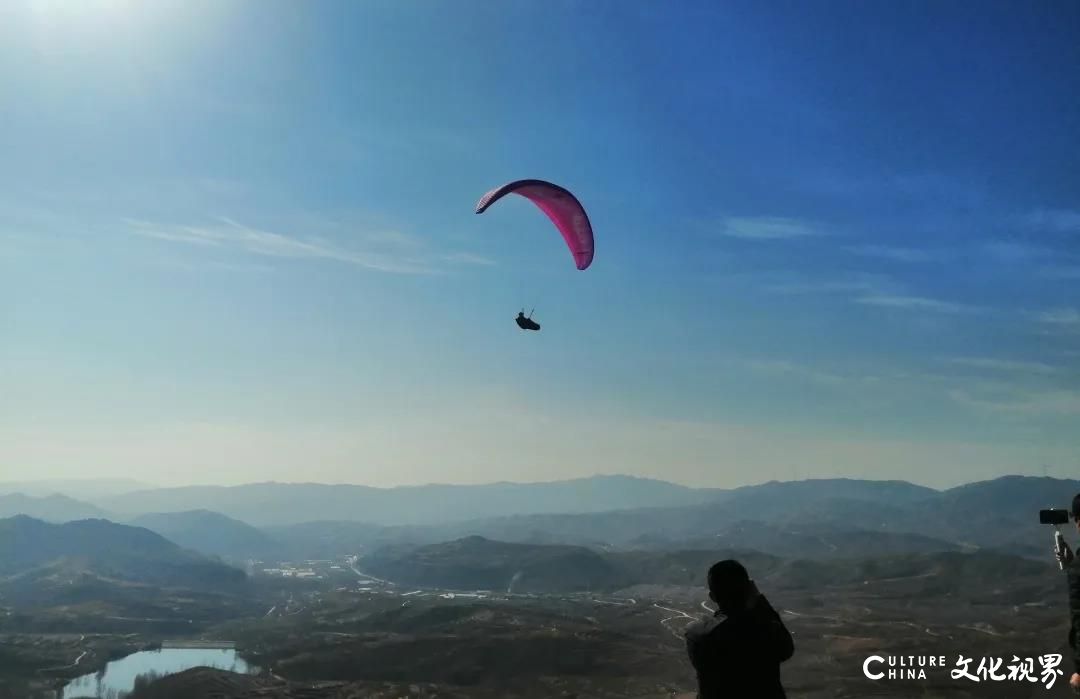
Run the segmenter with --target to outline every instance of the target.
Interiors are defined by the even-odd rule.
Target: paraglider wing
[[[512,193],[520,195],[530,200],[547,215],[561,233],[572,254],[578,269],[585,270],[592,262],[594,251],[593,231],[585,210],[573,194],[560,186],[540,180],[531,179],[515,181],[497,188],[484,195],[477,204],[476,213],[480,214],[505,195]]]

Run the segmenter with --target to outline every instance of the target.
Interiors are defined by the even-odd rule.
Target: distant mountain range
[[[590,547],[599,550],[753,549],[781,555],[803,557],[834,557],[983,550],[1037,557],[1048,555],[1052,531],[1038,523],[1038,510],[1054,504],[1065,508],[1072,494],[1080,492],[1080,481],[1010,477],[941,491],[895,482],[807,481],[792,483],[771,483],[714,493],[712,501],[684,507],[643,508],[574,514],[523,514],[449,523],[438,526],[383,527],[355,522],[317,522],[267,529],[289,551],[319,551],[319,555],[376,550],[387,545],[421,545],[470,536],[513,542]]]
[[[144,528],[121,525],[99,519],[53,524],[26,516],[0,519],[0,595],[11,597],[17,591],[24,594],[40,588],[48,581],[61,585],[88,576],[120,582],[220,591],[242,584],[246,577],[242,571],[183,548]]]
[[[682,506],[708,502],[724,491],[690,488],[661,481],[621,476],[598,476],[590,478],[544,483],[499,483],[484,485],[432,485],[391,488],[376,488],[357,485],[298,483],[265,483],[235,486],[200,486],[147,490],[93,500],[102,508],[124,515],[209,509],[257,526],[289,525],[318,520],[359,521],[383,525],[419,525],[514,514],[553,513],[583,513],[657,506]]]
[[[37,499],[19,495],[0,496],[0,514],[26,513],[55,522],[96,516],[142,525],[186,547],[207,554],[231,558],[307,558],[371,552],[387,545],[426,545],[473,536],[505,542],[581,546],[599,550],[654,550],[751,548],[783,556],[814,558],[984,550],[1039,557],[1047,555],[1051,530],[1038,524],[1037,510],[1054,505],[1065,507],[1080,487],[1078,480],[1010,476],[939,491],[900,481],[829,479],[769,483],[727,490],[689,488],[659,481],[615,475],[551,483],[393,488],[272,483],[230,487],[197,487],[150,490],[99,499],[92,505],[59,496]]]
[[[841,533],[855,531],[868,548],[860,553],[868,555],[878,548],[895,548],[898,535],[918,535],[920,539],[907,538],[905,543],[923,551],[936,540],[945,544],[940,550],[960,547],[998,550],[1025,555],[1044,556],[1049,549],[1052,531],[1038,523],[1038,510],[1050,506],[1067,507],[1071,495],[1080,492],[1080,482],[1045,478],[1008,477],[949,490],[916,499],[834,497],[827,487],[817,494],[805,483],[797,497],[791,497],[790,484],[768,484],[738,492],[714,503],[680,508],[660,508],[567,516],[523,516],[473,523],[463,533],[486,534],[498,530],[502,539],[523,540],[541,533],[549,539],[571,544],[584,538],[617,547],[639,546],[661,539],[677,545],[706,539],[755,541],[764,550],[783,551],[791,533],[825,539],[850,553],[857,541]],[[779,534],[771,546],[765,534],[771,527]]]
[[[53,479],[22,481],[0,481],[0,494],[11,493],[20,493],[33,496],[64,495],[74,499],[85,500],[151,488],[152,486],[143,482],[130,479],[96,478],[86,478],[82,479]]]
[[[128,524],[148,529],[183,547],[205,554],[227,558],[272,557],[281,550],[281,545],[262,531],[250,525],[218,513],[206,510],[194,510],[182,512],[145,514],[130,520]]]
[[[24,515],[51,522],[64,522],[73,520],[98,518],[103,519],[110,517],[108,513],[96,506],[62,495],[34,496],[21,493],[0,495],[0,518]]]
[[[853,526],[814,522],[775,525],[768,522],[740,521],[725,526],[714,535],[697,538],[670,538],[656,534],[645,534],[629,543],[632,548],[644,550],[671,550],[681,548],[705,550],[739,548],[763,551],[776,556],[806,558],[836,558],[971,550],[973,548],[939,538],[904,532],[872,531]]]
[[[779,555],[812,558],[984,550],[1038,557],[1047,555],[1052,530],[1038,524],[1037,510],[1055,504],[1065,508],[1073,493],[1080,492],[1080,481],[1012,476],[939,492],[900,482],[805,481],[792,483],[771,483],[728,491],[711,491],[711,502],[677,507],[656,507],[573,514],[526,514],[447,523],[436,527],[385,527],[353,522],[315,522],[266,530],[291,551],[318,551],[322,556],[345,551],[368,551],[391,544],[421,545],[470,536],[517,543],[577,545],[602,550],[629,549],[653,550],[751,548]]]

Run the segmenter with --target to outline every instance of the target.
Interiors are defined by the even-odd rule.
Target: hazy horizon
[[[129,478],[164,485],[299,481],[392,485],[542,481],[618,473],[707,487],[831,477],[902,480],[938,488],[1010,474],[1063,476],[1080,465],[1080,164],[1074,149],[1080,126],[1080,7],[1074,3],[935,5],[933,23],[918,4],[818,3],[532,4],[323,3],[87,2],[14,2],[0,10],[0,250],[0,478],[17,481],[80,477]],[[596,231],[596,261],[580,273],[548,221],[526,201],[510,197],[479,217],[472,209],[484,191],[510,180],[535,177],[561,183],[581,197]],[[521,333],[511,319],[534,306],[543,332]]]
[[[492,486],[497,485],[529,486],[572,482],[582,480],[613,478],[627,478],[649,480],[692,489],[705,489],[728,490],[777,482],[782,483],[842,480],[857,480],[877,482],[904,482],[938,491],[1010,477],[1041,478],[1064,481],[1077,480],[1065,474],[1050,471],[1044,475],[1026,474],[1003,474],[992,478],[961,482],[948,486],[936,486],[900,478],[864,479],[817,477],[793,479],[768,479],[729,486],[694,485],[669,479],[644,476],[630,476],[618,473],[597,473],[565,479],[481,481],[470,483],[428,482],[399,485],[373,485],[366,483],[342,481],[274,480],[204,483],[195,482],[179,484],[155,483],[144,481],[124,481],[120,479],[45,479],[25,481],[0,481],[0,495],[18,494],[42,497],[54,494],[66,495],[75,499],[93,500],[118,494],[158,489],[211,487],[226,488],[262,485],[280,485],[353,486],[387,490],[403,488]],[[81,498],[80,486],[89,488]]]

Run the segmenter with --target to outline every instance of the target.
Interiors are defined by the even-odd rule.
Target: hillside
[[[968,484],[945,491],[940,497],[913,508],[904,524],[913,531],[936,532],[940,535],[975,543],[983,547],[1039,556],[1044,555],[1051,541],[1051,528],[1039,523],[1038,510],[1052,507],[1067,509],[1072,496],[1080,491],[1080,480],[1009,476],[993,480]]]
[[[315,521],[286,526],[264,527],[261,530],[280,545],[283,556],[296,559],[311,558],[326,558],[375,550],[389,545],[400,544],[416,545],[442,542],[456,537],[440,527],[428,526],[390,527],[351,521]]]
[[[666,550],[681,548],[700,549],[750,549],[788,558],[847,558],[904,554],[959,551],[966,550],[960,544],[919,534],[884,531],[874,531],[828,523],[816,523],[776,525],[767,522],[741,521],[724,527],[711,537],[676,539],[655,535],[643,535],[632,542],[631,547],[641,549]]]
[[[360,564],[364,572],[403,584],[461,590],[505,590],[510,588],[518,592],[571,591],[610,587],[620,582],[618,569],[599,554],[581,547],[565,546],[546,546],[500,542],[478,537],[469,537],[460,540],[418,547],[387,547],[363,558]]]
[[[20,493],[12,493],[0,496],[0,518],[4,518],[24,515],[50,522],[64,522],[83,519],[99,518],[104,519],[109,517],[108,513],[93,505],[58,494],[37,496]]]
[[[45,580],[61,583],[90,576],[115,581],[173,587],[220,590],[242,584],[246,578],[243,572],[179,546],[146,529],[116,524],[103,520],[85,520],[60,524],[52,524],[24,516],[0,520],[0,591],[27,590]]]
[[[754,577],[772,589],[813,593],[829,587],[883,585],[882,594],[895,597],[955,595],[974,600],[1006,598],[1018,604],[1033,601],[1051,601],[1060,595],[1060,574],[1051,562],[1029,560],[1004,554],[943,552],[865,556],[821,559],[790,558],[737,549],[597,553],[580,547],[515,544],[471,537],[446,543],[416,547],[389,547],[361,559],[358,566],[366,573],[403,585],[460,590],[504,590],[512,586],[514,592],[570,593],[579,591],[608,592],[639,586],[670,586],[704,588],[707,568],[718,560],[731,557],[743,562]]]
[[[778,497],[789,501],[810,498],[814,500],[848,499],[889,504],[908,504],[935,498],[941,491],[899,480],[868,480],[844,478],[830,479],[812,479],[793,481],[771,481],[763,484],[740,487],[723,493],[721,500],[738,500],[749,505],[770,503]]]
[[[158,513],[139,516],[128,523],[133,526],[143,527],[157,533],[180,546],[208,555],[234,559],[260,558],[275,555],[280,549],[280,545],[264,532],[245,523],[208,510],[194,510],[185,512]]]

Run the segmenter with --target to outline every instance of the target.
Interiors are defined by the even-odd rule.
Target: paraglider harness
[[[515,319],[518,326],[524,330],[540,331],[540,325],[533,321],[531,318],[532,313],[535,309],[530,310],[529,316],[525,316],[522,308],[522,310]]]

